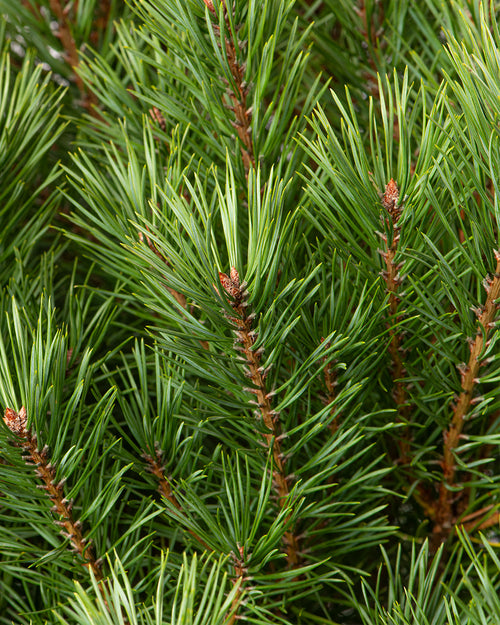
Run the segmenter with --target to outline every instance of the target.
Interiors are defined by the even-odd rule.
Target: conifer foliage
[[[499,185],[500,175],[500,6],[495,1],[287,0],[85,0],[0,0],[0,280],[0,605],[0,623],[49,624],[233,625],[237,623],[426,625],[495,624],[500,620],[500,411],[498,333],[500,298]]]

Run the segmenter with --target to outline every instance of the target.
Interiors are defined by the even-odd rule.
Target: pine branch
[[[60,40],[65,52],[64,57],[66,61],[73,70],[73,79],[80,92],[83,105],[90,112],[94,111],[96,115],[94,106],[97,102],[97,97],[92,91],[88,90],[83,80],[77,70],[80,62],[79,57],[79,52],[77,44],[73,34],[70,15],[72,8],[72,3],[69,3],[64,6],[61,0],[50,0],[49,4],[58,24],[56,35]],[[100,2],[100,13],[99,20],[102,20],[109,12],[110,6],[109,1]]]
[[[494,510],[495,506],[491,504],[466,516],[461,519],[460,524],[468,534],[478,531],[482,531],[499,524],[500,518],[500,510]]]
[[[353,7],[354,11],[360,20],[362,25],[360,33],[364,41],[365,47],[368,51],[367,58],[367,65],[362,77],[365,80],[366,90],[370,95],[377,99],[379,98],[379,84],[376,78],[380,68],[380,59],[376,59],[376,51],[380,53],[385,46],[383,34],[384,34],[384,21],[385,19],[383,3],[378,2],[373,4],[364,0],[360,0],[357,6]]]
[[[239,556],[233,553],[232,555],[233,561],[233,566],[235,570],[235,575],[232,581],[233,585],[234,596],[226,625],[234,625],[238,618],[238,609],[240,605],[243,593],[243,584],[247,579],[248,571],[245,565],[244,558],[243,548],[240,548]]]
[[[158,491],[160,495],[166,499],[182,514],[182,506],[178,501],[172,489],[170,481],[165,474],[165,467],[162,461],[162,453],[160,449],[156,448],[155,451],[155,459],[150,454],[144,453],[143,456],[147,463],[148,469],[155,477],[158,482]],[[196,542],[209,551],[212,550],[206,543],[194,530],[188,529],[189,532]]]
[[[500,287],[500,251],[495,251],[495,257],[497,264],[493,278],[487,277],[483,282],[487,295],[485,305],[474,310],[478,321],[475,339],[470,340],[470,355],[468,363],[459,366],[462,390],[454,404],[451,422],[447,430],[443,433],[444,443],[441,465],[443,473],[443,481],[440,486],[433,533],[436,540],[442,540],[451,532],[454,521],[454,515],[452,493],[455,486],[457,468],[455,460],[455,455],[461,440],[467,437],[463,432],[466,419],[472,405],[480,401],[481,397],[474,397],[474,392],[479,382],[479,369],[487,363],[483,355],[491,340],[491,332],[494,328],[499,309]]]
[[[91,542],[83,536],[81,522],[74,519],[72,512],[73,502],[66,499],[64,495],[64,478],[57,483],[55,482],[56,472],[55,468],[48,460],[48,449],[46,445],[40,452],[38,448],[36,435],[27,428],[27,415],[24,405],[18,413],[10,408],[5,408],[4,421],[10,431],[21,439],[14,442],[25,451],[23,458],[27,464],[36,465],[35,474],[43,483],[37,487],[44,490],[53,504],[52,513],[60,518],[53,522],[62,528],[59,533],[70,541],[73,551],[79,554],[84,561],[84,566],[92,571],[97,581],[102,581],[101,561],[96,559]]]
[[[161,111],[155,106],[148,111],[152,121],[157,123],[161,130],[165,132],[166,130],[167,124],[166,126],[166,121]]]
[[[248,314],[247,305],[248,292],[245,283],[240,283],[238,271],[233,266],[229,276],[219,271],[219,277],[221,285],[231,299],[229,303],[235,313],[231,316],[226,315],[231,324],[237,329],[233,330],[236,337],[235,349],[241,353],[246,365],[246,375],[251,381],[254,387],[245,389],[255,395],[256,399],[249,402],[257,406],[257,414],[262,420],[267,431],[262,433],[268,449],[272,453],[274,466],[273,473],[273,484],[278,496],[280,507],[284,506],[289,494],[288,477],[285,470],[285,461],[281,446],[282,439],[279,421],[279,414],[273,410],[271,402],[272,392],[268,392],[264,381],[269,371],[261,366],[262,347],[256,350],[253,347],[257,337],[256,331],[252,329],[254,314]],[[284,535],[288,564],[291,568],[296,567],[299,562],[299,549],[298,540],[293,531],[287,530]]]
[[[143,242],[146,238],[147,245],[156,256],[168,267],[170,267],[170,263],[166,257],[160,252],[155,244],[148,235],[141,232],[139,232],[138,235],[140,241]],[[166,287],[168,291],[172,294],[178,303],[185,309],[187,305],[186,297],[181,293],[172,288],[167,285]],[[158,113],[154,113],[155,119]]]
[[[325,364],[323,371],[325,385],[327,392],[327,394],[323,402],[325,406],[331,406],[330,412],[331,420],[329,424],[329,428],[332,435],[334,435],[339,426],[339,419],[342,415],[336,411],[336,404],[337,392],[336,388],[338,384],[336,377],[336,371],[332,366],[332,362],[330,361]],[[328,349],[331,345],[328,343],[325,347]],[[323,356],[323,360],[326,360],[327,356]]]
[[[244,77],[246,68],[238,62],[239,42],[234,38],[227,14],[227,8],[223,0],[222,5],[227,33],[224,38],[224,45],[231,74],[236,90],[229,85],[226,92],[231,104],[225,106],[234,113],[235,119],[231,123],[236,130],[241,143],[240,150],[247,177],[251,167],[255,168],[254,150],[251,133],[252,111],[247,105],[249,90]],[[212,0],[204,0],[205,4],[211,13],[216,17],[216,12]],[[220,26],[212,25],[214,31],[221,39]]]
[[[397,325],[403,318],[399,311],[400,298],[398,294],[403,278],[400,273],[404,263],[397,263],[396,258],[401,235],[401,227],[398,222],[402,214],[403,205],[399,203],[399,190],[395,182],[392,178],[386,186],[385,191],[381,198],[382,206],[388,214],[387,224],[392,232],[392,239],[389,243],[387,234],[378,233],[385,245],[385,250],[378,250],[385,262],[386,268],[381,274],[386,283],[386,289],[389,296],[389,309],[391,322],[388,326],[390,339],[389,346],[389,352],[392,362],[393,396],[398,412],[399,418],[405,425],[403,435],[398,442],[400,455],[398,460],[404,465],[408,464],[410,452],[408,418],[411,409],[408,396],[407,385],[404,379],[407,373],[403,359],[406,354],[406,350],[403,346],[403,334]]]
[[[65,51],[65,59],[74,70],[78,67],[79,63],[78,51],[76,43],[71,30],[71,23],[69,17],[71,6],[70,4],[63,6],[60,0],[50,0],[50,7],[56,18],[58,23],[58,29],[56,32],[57,37],[59,38]],[[74,76],[74,80],[82,96],[86,96],[86,90],[83,81],[79,75],[75,72]]]
[[[96,14],[92,21],[92,29],[89,36],[90,41],[94,47],[98,46],[100,34],[105,31],[110,20],[112,7],[112,0],[99,0]]]

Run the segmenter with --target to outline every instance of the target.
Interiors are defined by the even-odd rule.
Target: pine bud
[[[27,421],[27,417],[25,408],[23,405],[19,413],[10,408],[6,407],[4,414],[4,421],[8,428],[15,434],[24,438],[28,434],[26,427]]]
[[[165,131],[166,129],[166,122],[164,117],[160,110],[156,107],[153,106],[149,111],[149,113],[153,121],[157,122],[157,123],[161,129],[161,130]]]
[[[397,222],[401,214],[401,209],[398,204],[399,196],[399,190],[395,181],[391,178],[389,182],[387,183],[384,194],[383,194],[381,199],[383,207],[385,208],[390,215],[394,223]]]
[[[203,0],[205,5],[206,5],[210,12],[214,14],[215,16],[215,9],[212,0]]]

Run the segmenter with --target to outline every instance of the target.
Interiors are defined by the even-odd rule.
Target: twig
[[[385,250],[378,250],[385,262],[386,268],[381,274],[386,283],[386,289],[389,295],[388,301],[391,321],[388,325],[390,339],[389,346],[389,352],[392,362],[393,396],[398,412],[399,420],[406,424],[403,435],[399,440],[400,463],[408,464],[410,452],[408,420],[411,407],[408,398],[407,385],[404,380],[407,373],[403,359],[406,354],[403,344],[404,333],[396,326],[403,318],[399,311],[400,298],[397,294],[404,278],[399,274],[404,263],[397,263],[396,259],[402,229],[398,223],[402,213],[403,205],[399,203],[399,191],[396,182],[391,178],[380,201],[388,215],[386,222],[392,229],[392,239],[390,243],[386,234],[378,233],[385,245]]]
[[[37,437],[27,426],[27,418],[26,411],[23,406],[18,413],[10,408],[5,408],[4,422],[13,434],[20,438],[14,443],[22,448],[25,453],[23,457],[27,464],[36,465],[35,474],[43,483],[37,487],[44,490],[53,504],[51,511],[60,518],[53,522],[61,528],[60,533],[71,542],[73,551],[79,554],[83,560],[83,564],[86,568],[91,569],[97,582],[102,581],[101,561],[96,559],[91,541],[83,537],[81,521],[74,521],[72,512],[73,502],[64,496],[65,478],[56,483],[56,469],[48,460],[48,447],[46,446],[40,451],[37,445]]]
[[[235,120],[231,122],[237,133],[240,140],[240,150],[246,175],[247,175],[251,167],[255,168],[255,157],[251,131],[252,111],[247,105],[247,101],[249,90],[244,78],[245,72],[245,65],[238,63],[238,42],[234,40],[227,15],[227,10],[224,3],[223,8],[225,15],[226,28],[229,35],[225,37],[224,43],[229,67],[236,89],[235,91],[230,87],[227,88],[226,93],[231,103],[225,106],[234,113]],[[216,13],[212,0],[204,0],[205,5],[215,17]],[[218,25],[213,25],[213,30],[220,36],[220,29]]]
[[[172,489],[170,481],[165,475],[165,468],[162,461],[162,453],[160,449],[155,448],[155,457],[151,456],[150,454],[144,453],[143,456],[147,463],[148,469],[156,478],[158,482],[158,491],[160,495],[166,499],[178,510],[180,514],[183,514],[182,507],[175,496]],[[211,547],[207,545],[205,541],[192,530],[188,529],[189,534],[205,549],[212,551]]]
[[[374,55],[377,50],[382,54],[386,45],[386,39],[383,35],[384,31],[384,23],[385,17],[384,6],[382,2],[369,3],[371,10],[366,7],[367,2],[364,0],[360,0],[353,9],[361,21],[361,26],[360,35],[364,38],[365,48],[369,53],[367,55],[367,64],[371,71],[367,70],[363,71],[363,78],[365,79],[368,93],[378,100],[380,99],[376,77],[379,71],[378,66],[379,59]],[[379,10],[378,15],[375,6]],[[374,46],[378,46],[376,50]]]
[[[171,267],[170,261],[160,252],[155,244],[148,235],[141,232],[138,232],[138,238],[142,244],[145,240],[150,249],[167,267]],[[168,280],[166,276],[162,274],[162,277],[165,281],[165,287],[180,305],[183,309],[187,310],[187,301],[185,295],[167,285]],[[204,340],[200,340],[200,344],[204,350],[208,350],[209,346],[208,342]]]
[[[220,283],[230,299],[229,303],[233,310],[233,315],[226,315],[233,327],[236,338],[234,348],[241,353],[246,363],[245,374],[251,380],[253,387],[244,389],[254,395],[256,399],[249,402],[257,406],[256,415],[262,419],[267,431],[262,433],[265,442],[273,457],[273,483],[279,499],[280,507],[284,506],[289,493],[288,479],[285,469],[285,460],[281,449],[280,434],[279,413],[273,410],[271,402],[272,392],[268,392],[265,382],[269,369],[264,369],[261,363],[263,348],[255,349],[254,345],[258,334],[253,328],[254,314],[248,314],[247,307],[248,294],[245,283],[241,283],[237,270],[233,267],[229,275],[219,272]],[[284,532],[284,541],[286,548],[288,565],[291,569],[299,564],[299,547],[297,538],[293,531]]]
[[[239,557],[232,553],[233,560],[233,564],[235,571],[235,575],[233,579],[233,587],[237,586],[237,589],[231,605],[230,614],[229,618],[227,621],[226,625],[234,625],[234,624],[238,618],[238,610],[243,592],[242,589],[242,583],[246,578],[248,570],[244,562],[244,548],[239,546]]]
[[[50,0],[49,4],[51,10],[56,18],[58,25],[58,29],[55,34],[60,40],[65,52],[65,59],[74,71],[74,81],[80,92],[84,107],[90,111],[93,111],[93,105],[97,103],[97,99],[94,93],[87,89],[84,82],[77,72],[79,61],[78,49],[72,31],[69,16],[71,8],[71,2],[64,6],[60,0]]]
[[[453,406],[453,415],[448,429],[443,433],[444,443],[441,464],[443,472],[443,480],[440,485],[439,498],[434,529],[436,540],[443,540],[449,533],[453,525],[454,514],[452,496],[450,487],[454,487],[457,469],[454,456],[461,440],[466,417],[474,401],[474,391],[479,381],[479,372],[481,365],[486,364],[483,355],[490,342],[490,335],[495,325],[495,320],[498,313],[500,293],[500,251],[495,251],[496,269],[493,278],[487,277],[483,282],[487,295],[485,305],[481,308],[474,309],[478,321],[475,339],[470,340],[470,356],[467,364],[463,363],[458,367],[461,377],[461,392]]]
[[[141,232],[139,232],[138,237],[141,242],[144,242],[144,238],[146,241],[148,246],[151,250],[167,267],[171,267],[169,260],[159,251],[155,244],[148,235]],[[172,288],[167,285],[166,288],[173,296],[176,300],[182,307],[186,310],[187,304],[185,296],[181,293]],[[164,279],[166,279],[164,275]]]
[[[112,5],[111,0],[99,0],[98,7],[92,25],[93,27],[89,38],[93,46],[97,48],[100,33],[105,30],[109,22]]]
[[[336,403],[337,393],[336,388],[338,384],[336,377],[336,372],[332,365],[331,361],[326,362],[326,357],[322,357],[325,364],[323,371],[325,386],[328,394],[324,397],[323,402],[325,406],[330,406],[330,414],[331,420],[328,426],[332,435],[336,432],[339,426],[339,421],[340,413],[336,411]],[[326,348],[330,347],[327,343]]]
[[[493,514],[487,514],[492,511],[494,507],[493,505],[489,505],[461,519],[459,525],[463,526],[467,533],[470,533],[474,531],[481,531],[499,523],[500,519],[500,513],[497,509]]]

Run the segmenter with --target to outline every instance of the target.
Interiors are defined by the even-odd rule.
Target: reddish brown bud
[[[230,275],[231,279],[236,286],[240,286],[240,281],[239,274],[236,268],[234,267],[232,267],[230,271]]]
[[[219,279],[222,286],[228,295],[235,299],[240,299],[241,294],[240,287],[239,276],[237,270],[233,267],[231,270],[231,278],[226,274],[222,272],[219,272]]]
[[[399,195],[399,190],[395,181],[391,177],[391,179],[386,186],[385,191],[381,199],[383,207],[388,211],[390,215],[395,223],[399,218],[401,213],[401,209],[398,205]]]
[[[164,132],[166,128],[166,124],[165,119],[160,110],[156,107],[151,107],[153,108],[149,110],[149,113],[153,121],[156,121],[161,129],[162,129]]]
[[[27,421],[27,417],[25,408],[23,405],[19,413],[10,408],[6,408],[4,414],[4,421],[8,428],[14,433],[24,438],[27,434],[26,425]]]
[[[229,291],[232,285],[232,283],[228,275],[224,273],[219,271],[219,278],[221,285],[224,289],[224,290]]]
[[[215,14],[215,9],[212,0],[203,0],[205,4],[211,13]]]
[[[397,204],[399,197],[399,191],[396,183],[392,177],[387,184],[385,190],[382,200],[384,207],[388,210],[393,206]]]

